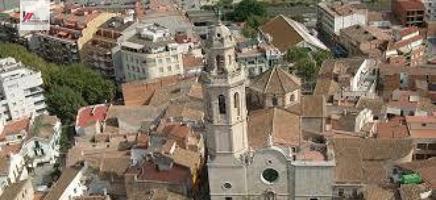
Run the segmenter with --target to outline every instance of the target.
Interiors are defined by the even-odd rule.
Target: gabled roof
[[[284,94],[295,91],[301,87],[301,82],[299,78],[290,74],[283,69],[279,67],[275,66],[260,75],[254,80],[250,83],[250,88],[256,91],[266,94],[284,95]]]
[[[282,109],[276,108],[267,108],[269,109],[257,110],[251,113],[250,112],[248,123],[248,138],[249,146],[255,148],[259,148],[266,147],[270,141],[275,145],[280,146],[299,146],[301,137],[300,136],[300,117],[295,114]]]
[[[68,167],[62,171],[62,174],[55,184],[52,186],[50,192],[45,196],[44,200],[56,200],[60,199],[60,198],[70,184],[73,179],[77,176],[80,171],[80,169]]]
[[[303,41],[304,41],[317,48],[327,50],[328,48],[317,38],[311,35],[305,26],[297,22],[282,15],[279,15],[266,23],[260,27],[260,31],[264,34],[269,34],[272,38],[272,44],[276,47],[282,52],[286,52],[289,48],[293,47]]]

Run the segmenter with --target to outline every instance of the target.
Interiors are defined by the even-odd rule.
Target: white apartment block
[[[436,21],[436,0],[421,0],[425,7],[425,20],[428,21]]]
[[[355,25],[367,25],[367,19],[368,11],[365,5],[364,5],[359,2],[344,2],[340,1],[334,2],[324,2],[326,1],[318,3],[318,26],[321,31],[329,36],[335,36],[339,35],[341,29],[349,27]]]
[[[0,81],[1,85],[0,98],[0,116],[4,118],[6,121],[18,119],[33,114],[37,115],[46,112],[46,105],[42,87],[43,81],[40,72],[33,71],[25,67],[21,62],[17,62],[14,58],[9,58],[11,57],[0,60]]]
[[[125,82],[142,79],[152,79],[175,75],[183,74],[183,64],[181,47],[174,39],[167,28],[157,24],[138,24],[134,30],[136,32],[129,38],[121,43],[121,56],[124,79]]]

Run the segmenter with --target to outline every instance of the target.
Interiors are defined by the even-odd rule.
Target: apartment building
[[[125,16],[119,16],[113,17],[98,28],[92,39],[84,45],[82,53],[82,61],[95,70],[99,72],[104,76],[108,78],[115,79],[117,77],[116,73],[121,70],[114,69],[117,67],[118,51],[118,40],[123,34],[126,29],[133,25],[133,15],[129,15]]]
[[[425,59],[425,48],[426,50],[424,39],[420,32],[418,28],[414,26],[403,29],[393,29],[394,40],[390,42],[387,47],[385,54],[385,59],[387,63],[391,64],[395,64],[406,65],[414,67],[418,66],[424,63]]]
[[[128,82],[129,81],[143,79],[151,79],[182,74],[184,74],[182,54],[178,44],[174,39],[166,27],[156,24],[144,24],[140,23],[136,27],[134,35],[125,41],[121,43],[122,66],[124,74],[124,81]]]
[[[50,30],[42,32],[35,33],[35,47],[33,50],[39,55],[49,61],[61,64],[69,64],[79,62],[81,61],[81,52],[84,45],[91,40],[93,36],[97,31],[100,26],[116,14],[102,12],[95,10],[90,10],[86,8],[73,8],[63,7],[52,14]]]
[[[368,26],[354,25],[340,30],[339,42],[341,46],[345,48],[349,56],[361,56],[373,58],[382,58],[386,49],[387,44],[391,40],[391,36],[382,29],[375,27]]]
[[[392,9],[393,13],[402,25],[409,26],[420,26],[424,25],[425,8],[423,3],[419,0],[395,0],[393,1],[392,2]]]
[[[359,24],[360,25],[366,25],[367,21],[368,11],[365,5],[362,4],[358,1],[345,2],[343,1],[327,2],[323,1],[318,4],[318,12],[317,17],[318,27],[320,31],[328,37],[336,36],[340,34],[340,30],[347,27]]]
[[[33,114],[40,114],[46,112],[46,108],[45,99],[43,95],[43,90],[42,86],[43,82],[40,72],[33,71],[26,68],[21,62],[17,62],[14,58],[11,57],[0,60],[0,80],[1,84],[0,111],[1,115],[6,121],[18,119]]]
[[[11,42],[18,43],[22,45],[27,46],[29,39],[30,41],[31,34],[30,36],[30,31],[20,31],[18,27],[19,27],[20,19],[19,12],[15,12],[11,11],[12,12],[6,12],[0,13],[0,41],[7,42]]]

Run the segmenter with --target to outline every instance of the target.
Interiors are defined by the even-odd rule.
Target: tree
[[[285,60],[288,62],[296,62],[301,59],[309,58],[310,49],[306,48],[298,47],[294,47],[289,49],[288,50],[285,56]]]
[[[55,114],[62,119],[64,124],[68,124],[73,122],[77,113],[78,109],[86,105],[87,103],[83,98],[81,94],[66,86],[56,86],[49,89],[46,94],[46,102],[48,105],[48,112]]]
[[[313,81],[316,77],[316,75],[318,71],[315,63],[312,59],[308,58],[302,58],[295,62],[294,66],[297,72],[297,75],[307,82]]]
[[[0,58],[13,57],[28,67],[40,71],[43,77],[46,101],[50,113],[58,116],[65,125],[73,122],[78,109],[85,105],[103,103],[107,101],[111,101],[114,97],[116,88],[113,82],[105,79],[102,76],[83,64],[77,64],[62,66],[47,62],[20,45],[7,43],[0,43]]]
[[[267,12],[264,4],[255,0],[243,0],[235,7],[234,11],[234,14],[235,20],[242,22],[242,21],[246,21],[249,17],[254,16],[259,16],[266,17]]]

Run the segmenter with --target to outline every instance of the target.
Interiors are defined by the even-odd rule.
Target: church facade
[[[248,85],[242,68],[235,60],[235,40],[228,28],[220,23],[210,29],[207,44],[207,63],[200,78],[202,84],[205,110],[206,137],[209,157],[207,163],[209,179],[210,195],[212,200],[289,200],[293,199],[312,200],[332,199],[332,190],[334,179],[334,169],[335,163],[333,154],[326,144],[313,142],[301,135],[301,115],[299,111],[300,99],[300,83],[298,78],[277,67],[272,68],[262,74]],[[248,105],[254,102],[260,103],[255,110],[247,110]]]

